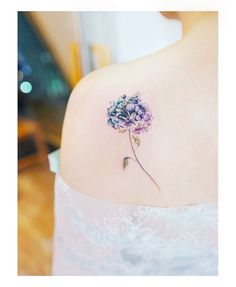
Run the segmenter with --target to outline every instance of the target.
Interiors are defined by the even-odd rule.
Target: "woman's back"
[[[133,62],[108,67],[92,73],[79,83],[72,93],[67,110],[64,124],[61,151],[61,175],[71,186],[86,194],[114,201],[159,206],[169,206],[216,201],[217,197],[217,33],[208,22],[200,30],[199,36],[194,35],[193,40],[191,34],[183,40],[160,52]],[[134,161],[130,161],[127,167],[123,170],[122,165],[123,158],[133,156],[127,133],[121,133],[107,125],[107,111],[110,101],[115,101],[124,94],[131,98],[136,92],[140,93],[140,97],[149,107],[153,116],[152,125],[149,132],[140,134],[140,146],[136,146],[136,152],[140,161],[160,186],[161,191],[159,193],[152,182]],[[211,44],[206,46],[206,36]],[[201,35],[208,32],[210,35]]]
[[[214,13],[201,20],[183,40],[160,52],[132,62],[111,66],[90,74],[77,85],[70,98],[64,123],[61,150],[60,174],[56,176],[55,197],[55,218],[54,275],[217,275],[217,17]]]

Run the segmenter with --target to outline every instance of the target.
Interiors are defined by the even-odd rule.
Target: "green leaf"
[[[129,157],[125,157],[123,160],[123,168],[124,170],[127,166],[129,162],[128,161]]]
[[[136,145],[137,144],[139,147],[140,145],[140,138],[138,136],[134,136],[133,134],[133,138]]]

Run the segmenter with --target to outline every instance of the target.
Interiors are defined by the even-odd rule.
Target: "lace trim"
[[[217,265],[218,261],[217,253],[211,251],[199,250],[193,250],[190,252],[186,249],[184,253],[182,248],[176,255],[176,251],[169,257],[164,257],[154,250],[155,253],[150,254],[143,252],[141,253],[134,249],[123,248],[118,252],[114,252],[109,256],[101,256],[97,261],[92,254],[90,255],[80,250],[77,252],[71,249],[69,244],[62,238],[64,237],[57,236],[56,240],[58,249],[60,249],[63,254],[73,265],[74,269],[78,269],[83,272],[86,271],[86,275],[100,275],[104,276],[109,275],[116,275],[153,276],[183,275],[194,276],[200,275],[201,276],[208,275],[206,276],[218,275]],[[54,261],[54,273],[57,273],[57,265]],[[75,275],[69,270],[65,275]],[[85,275],[83,274],[76,274],[77,275]]]
[[[131,210],[128,212],[118,204],[117,209],[118,216],[112,217],[104,217],[102,221],[98,221],[90,218],[81,211],[77,205],[75,208],[71,195],[70,190],[62,181],[58,181],[57,188],[58,200],[65,215],[68,219],[75,227],[80,229],[86,237],[90,239],[94,243],[100,244],[103,243],[120,243],[139,238],[142,238],[148,240],[154,236],[163,237],[163,234],[158,234],[158,231],[145,224],[147,221],[156,220],[164,222],[168,222],[168,228],[165,232],[165,237],[171,238],[173,231],[180,236],[179,232],[183,233],[187,232],[192,234],[193,238],[199,230],[211,228],[212,229],[217,230],[217,207],[208,204],[204,204],[184,207],[172,208],[157,208],[142,206],[133,206]],[[189,225],[189,218],[191,218],[191,225]],[[201,229],[199,229],[199,224],[201,224]],[[174,215],[175,220],[172,219]]]
[[[165,208],[113,203],[78,193],[65,184],[58,175],[56,179],[55,191],[57,209],[62,217],[68,234],[61,230],[60,222],[56,224],[56,242],[57,246],[70,262],[83,268],[94,275],[179,275],[217,275],[217,248],[216,243],[211,243],[209,234],[213,233],[213,238],[217,237],[217,217],[218,211],[217,204],[200,204],[188,206]],[[113,212],[117,216],[105,216],[100,220],[89,217],[74,201],[74,196],[83,198],[94,204],[94,200],[98,203],[114,204]],[[89,250],[80,245],[71,245],[70,240],[71,236],[82,237],[89,243]],[[105,215],[107,210],[101,210]]]

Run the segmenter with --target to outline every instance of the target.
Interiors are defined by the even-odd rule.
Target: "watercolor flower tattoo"
[[[140,162],[137,156],[134,146],[133,142],[139,147],[141,142],[138,134],[149,131],[149,127],[151,126],[153,117],[148,107],[140,98],[140,94],[136,93],[133,97],[128,97],[125,95],[121,96],[117,101],[112,101],[107,109],[107,121],[108,125],[122,133],[128,132],[130,145],[135,159],[127,156],[123,158],[123,168],[125,169],[128,164],[130,159],[135,160],[144,172],[152,181],[159,190],[160,190],[159,186],[153,178],[145,169]]]

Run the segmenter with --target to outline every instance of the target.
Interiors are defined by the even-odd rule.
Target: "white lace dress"
[[[151,207],[114,203],[85,195],[69,187],[57,173],[55,184],[55,223],[54,242],[53,275],[217,275],[217,217],[218,211],[217,204],[201,204],[170,208]]]

